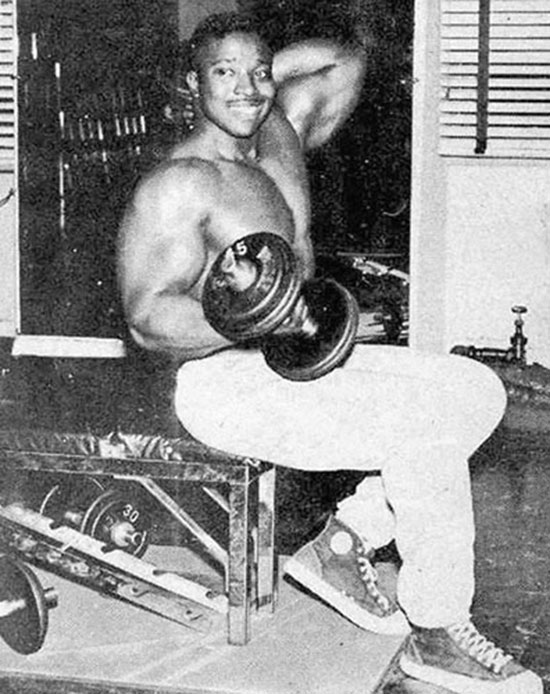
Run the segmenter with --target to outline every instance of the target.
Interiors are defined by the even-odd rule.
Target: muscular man
[[[323,144],[341,125],[357,103],[365,68],[365,51],[358,41],[339,46],[327,40],[299,42],[272,56],[257,27],[240,15],[212,15],[198,27],[192,39],[193,61],[187,80],[199,108],[193,135],[173,149],[171,156],[139,185],[122,224],[119,252],[120,284],[131,335],[140,346],[169,354],[179,361],[175,408],[187,431],[205,443],[230,452],[307,470],[379,469],[382,476],[368,476],[353,495],[343,501],[320,535],[297,553],[285,567],[290,574],[361,627],[383,633],[411,633],[400,666],[411,676],[441,685],[455,692],[506,694],[543,692],[541,681],[477,632],[469,617],[473,590],[473,522],[468,457],[494,429],[505,411],[503,387],[491,371],[467,358],[419,354],[405,348],[357,345],[344,366],[313,382],[291,382],[270,371],[259,351],[230,343],[214,331],[204,318],[200,297],[207,273],[217,256],[239,238],[262,230],[278,234],[292,244],[303,279],[313,276],[314,262],[309,230],[310,211],[303,151]],[[402,560],[395,602],[371,564],[373,551],[394,539]],[[223,259],[232,282],[241,282],[232,258]]]

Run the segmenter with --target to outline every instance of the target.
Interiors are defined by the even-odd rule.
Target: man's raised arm
[[[277,101],[299,136],[305,150],[323,145],[344,123],[358,103],[365,73],[366,61],[366,51],[359,41],[344,45],[326,39],[311,39],[288,45],[274,56],[273,73],[278,89]]]

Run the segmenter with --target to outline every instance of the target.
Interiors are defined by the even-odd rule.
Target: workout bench
[[[31,426],[8,426],[5,420],[0,422],[0,468],[15,477],[28,471],[51,473],[68,480],[85,477],[96,480],[127,481],[145,490],[174,518],[194,536],[211,556],[225,567],[225,583],[228,641],[232,644],[246,644],[250,637],[251,614],[253,610],[273,611],[275,604],[276,567],[274,544],[275,494],[275,467],[267,462],[228,454],[208,447],[186,435],[184,430],[177,436],[164,433],[140,433],[125,430],[118,416],[112,429],[105,434],[105,417],[99,431],[90,431],[89,425],[79,430],[38,427],[31,419]],[[197,486],[209,495],[228,517],[228,549],[220,546],[198,522],[158,483],[166,480]],[[5,521],[0,515],[0,528]]]

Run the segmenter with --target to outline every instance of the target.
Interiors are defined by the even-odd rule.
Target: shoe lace
[[[386,596],[381,592],[378,586],[378,573],[369,560],[367,550],[364,545],[360,545],[356,551],[356,556],[360,574],[363,581],[370,595],[384,611],[389,611],[391,607],[390,602]]]
[[[504,651],[478,632],[477,628],[470,622],[462,624],[454,625],[449,628],[448,632],[458,645],[466,651],[471,657],[475,658],[478,662],[494,671],[496,674],[500,674],[503,669],[512,659],[511,655],[504,653]]]

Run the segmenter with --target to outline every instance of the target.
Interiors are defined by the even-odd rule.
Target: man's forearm
[[[277,85],[283,84],[288,80],[324,72],[337,67],[349,61],[362,61],[365,53],[359,43],[352,45],[340,45],[332,41],[321,39],[312,39],[288,45],[274,56],[273,67],[273,77]]]
[[[140,316],[136,313],[133,319],[128,320],[133,339],[144,349],[166,353],[176,358],[187,359],[198,358],[208,353],[222,349],[232,344],[213,329],[205,320],[203,311],[199,302],[189,296],[166,296],[158,299],[147,313]]]

